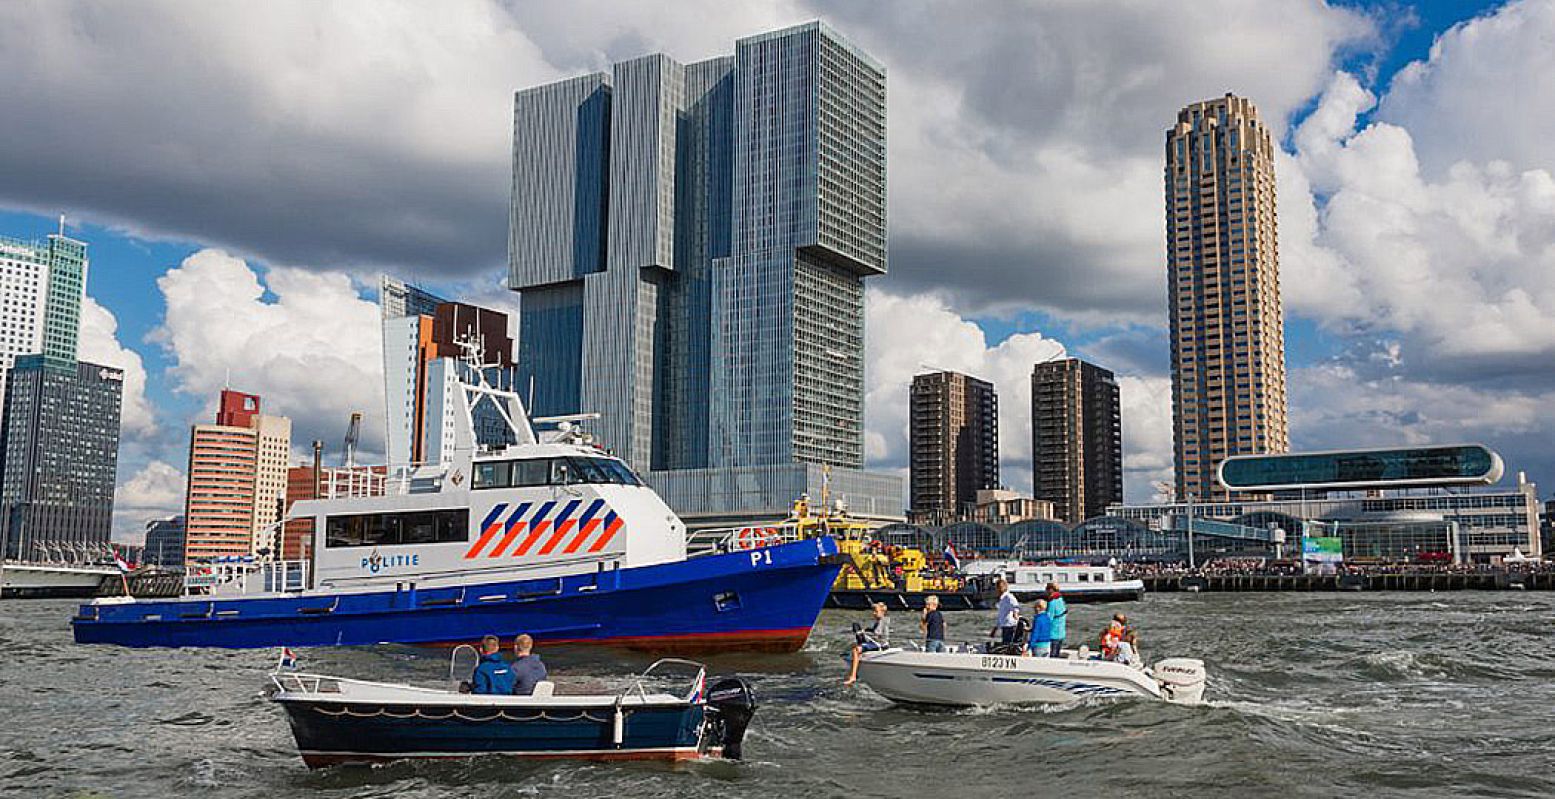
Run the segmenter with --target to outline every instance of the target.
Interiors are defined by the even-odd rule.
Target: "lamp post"
[[[1195,567],[1194,543],[1193,534],[1193,511],[1194,493],[1190,491],[1186,494],[1187,504],[1187,535],[1188,557],[1188,564],[1190,573]]]

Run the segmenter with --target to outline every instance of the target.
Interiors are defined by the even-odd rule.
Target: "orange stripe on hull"
[[[490,524],[470,549],[465,553],[464,558],[468,559],[476,557],[501,527],[500,522]]]
[[[529,536],[527,536],[520,546],[514,553],[514,557],[518,557],[527,554],[529,550],[550,524],[550,520],[543,520],[535,524]]]
[[[525,526],[526,522],[519,522],[513,526],[494,549],[490,553],[489,557],[500,557],[512,541],[518,536]]]
[[[605,548],[624,524],[623,520],[618,517],[612,520],[598,540],[587,550],[591,553],[598,552]]]
[[[601,519],[595,518],[583,525],[579,533],[563,551],[563,554],[572,554],[576,552],[584,541],[589,537],[602,521]]]
[[[569,519],[557,525],[555,533],[553,535],[540,550],[538,554],[542,556],[551,554],[554,549],[572,528],[577,521]]]

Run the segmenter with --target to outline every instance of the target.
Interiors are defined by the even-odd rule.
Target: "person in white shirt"
[[[996,626],[991,634],[997,636],[1002,644],[1009,644],[1014,640],[1016,629],[1020,619],[1020,604],[1004,579],[999,579],[996,584],[999,594]]]

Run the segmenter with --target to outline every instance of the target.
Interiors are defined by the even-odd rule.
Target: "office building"
[[[124,374],[120,369],[42,354],[16,356],[9,370],[0,439],[3,444],[3,477],[0,481],[0,523],[3,527],[5,558],[50,558],[107,544],[111,534]]]
[[[830,466],[833,482],[872,492],[846,498],[855,509],[901,516],[900,478],[863,475],[863,279],[885,272],[885,73],[880,65],[821,22],[739,39],[734,54],[685,65],[658,54],[617,63],[609,70],[521,91],[516,96],[509,252],[511,288],[520,293],[519,382],[534,385],[534,411],[541,415],[599,412],[591,430],[601,442],[633,465],[684,513],[785,513],[794,488],[818,494],[820,466]]]
[[[62,222],[59,232],[40,240],[29,241],[0,237],[0,398],[4,397],[4,383],[15,358],[20,355],[43,354],[61,361],[74,361],[77,356],[81,305],[88,266],[85,243],[65,236]]]
[[[1075,358],[1036,363],[1031,376],[1031,405],[1034,497],[1051,501],[1058,519],[1073,524],[1104,514],[1109,505],[1123,501],[1122,443],[1119,389],[1112,372]]]
[[[311,558],[314,532],[314,521],[312,517],[307,517],[284,522],[279,548],[281,559],[290,561],[305,560]],[[320,494],[320,471],[308,466],[291,466],[287,472],[286,512],[290,513],[292,504],[299,500],[318,498]]]
[[[463,402],[460,386],[461,370],[471,368],[462,361],[469,355],[478,355],[487,382],[507,388],[514,387],[514,341],[508,333],[508,317],[504,313],[463,303],[447,301],[386,276],[380,282],[385,388],[387,462],[395,466],[439,462],[451,453],[454,419],[440,413]],[[475,409],[476,437],[483,443],[498,443],[498,437],[509,435],[505,424],[488,404]]]
[[[999,487],[998,418],[997,396],[991,383],[956,372],[941,371],[914,376],[910,390],[910,518],[938,524],[966,516],[977,502],[978,492]]]
[[[145,525],[145,539],[142,558],[143,563],[169,569],[182,569],[184,565],[185,530],[184,517],[180,515],[168,518],[152,520]]]
[[[278,525],[287,493],[290,456],[290,419],[261,413],[261,397],[225,389],[221,392],[215,424],[199,424],[192,426],[186,504],[186,563],[214,557],[255,555],[273,551],[280,541]]]
[[[1240,454],[1285,452],[1288,448],[1284,331],[1279,278],[1273,138],[1250,101],[1230,95],[1186,106],[1165,136],[1166,250],[1173,383],[1176,495],[1215,502],[1229,497],[1214,475],[1222,459]]]

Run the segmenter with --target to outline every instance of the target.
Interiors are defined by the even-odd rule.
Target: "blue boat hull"
[[[76,642],[142,647],[208,647],[239,648],[358,645],[385,643],[448,645],[474,642],[487,633],[507,637],[526,632],[542,642],[606,643],[660,651],[768,650],[793,652],[802,647],[838,572],[835,541],[825,537],[752,551],[705,556],[675,563],[546,579],[486,583],[447,588],[397,590],[347,594],[315,593],[210,599],[198,597],[81,606],[72,624]]]
[[[614,707],[608,703],[593,707],[568,707],[564,712],[508,708],[468,708],[421,705],[365,705],[357,703],[284,702],[302,759],[311,767],[420,758],[449,758],[488,755],[590,759],[648,759],[681,760],[699,757],[706,708],[699,704],[634,708],[623,714],[621,743],[614,741]]]

